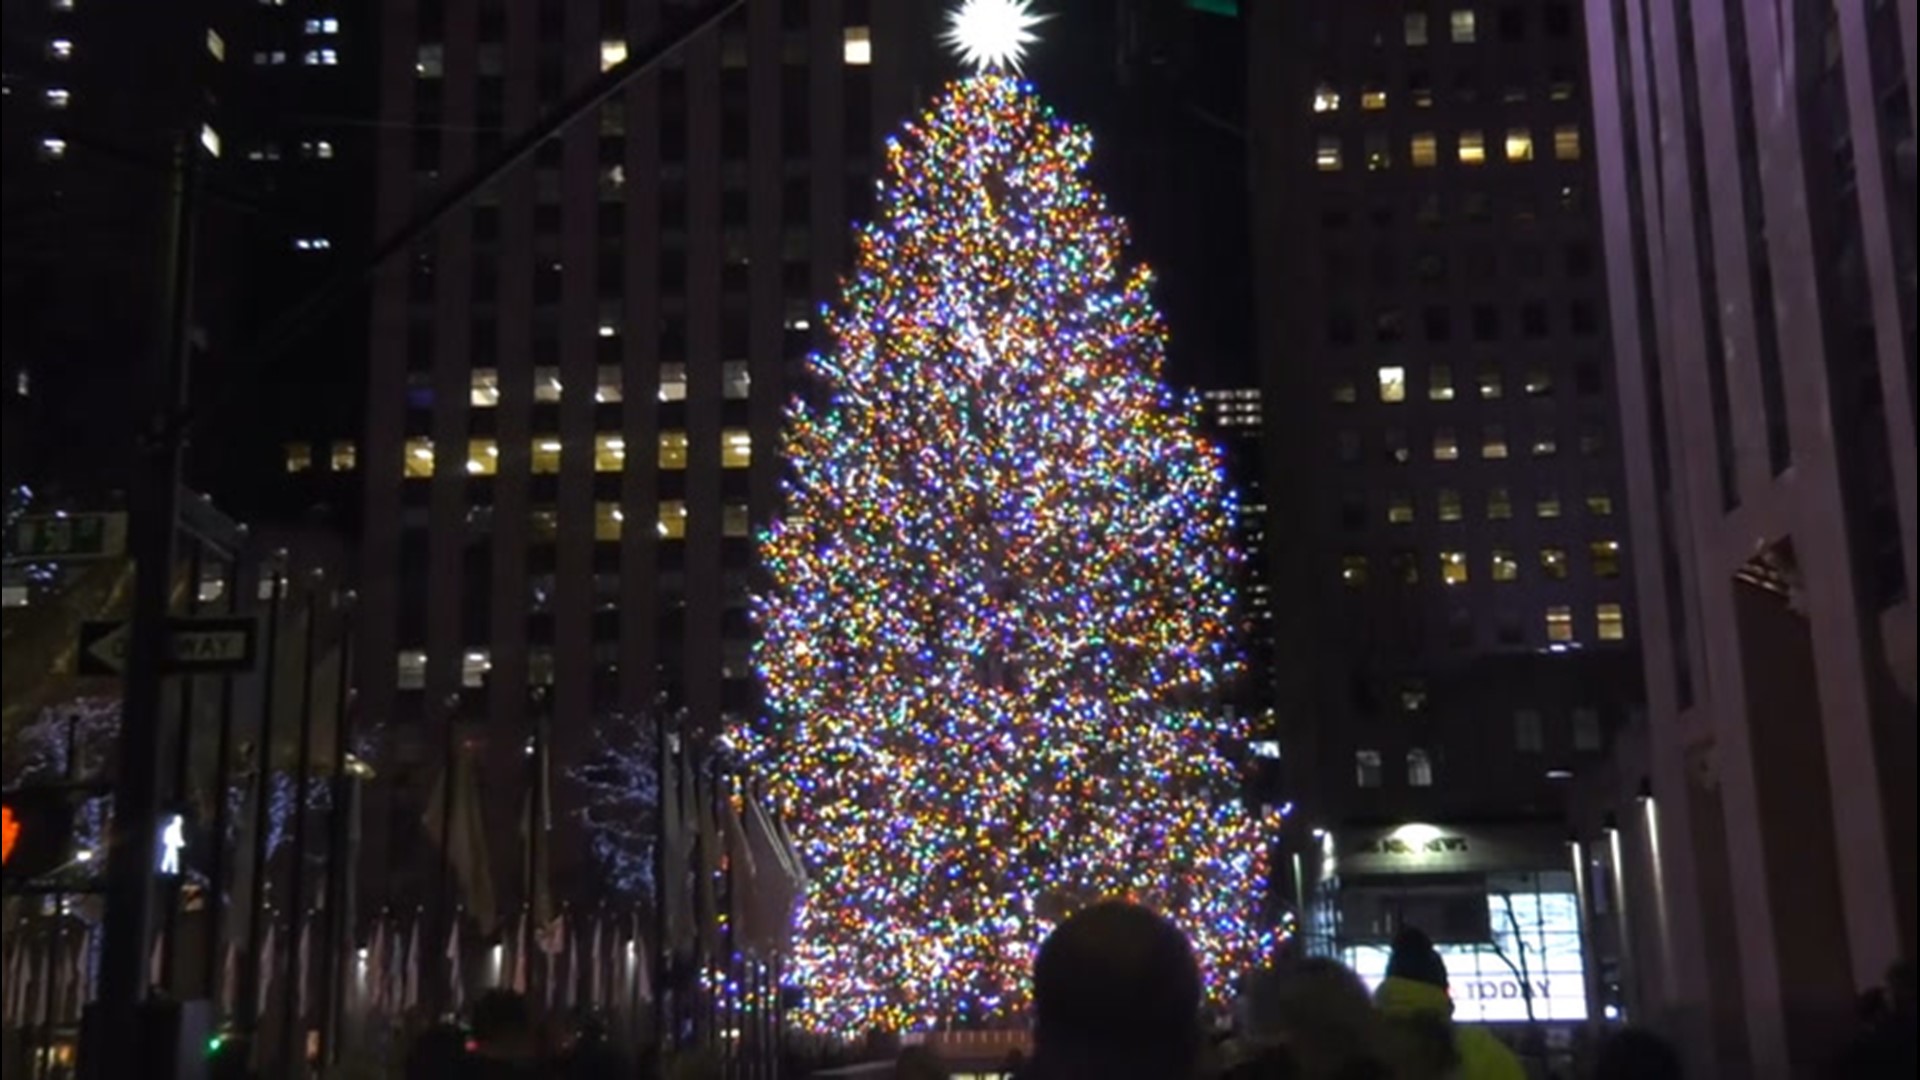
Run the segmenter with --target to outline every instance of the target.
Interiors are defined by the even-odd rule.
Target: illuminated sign
[[[1588,1019],[1588,1002],[1576,896],[1570,892],[1521,892],[1487,896],[1492,943],[1436,944],[1436,949],[1447,967],[1455,1021],[1463,1023],[1522,1023],[1530,1021],[1583,1022]],[[1384,979],[1391,950],[1383,946],[1367,945],[1345,949],[1342,958],[1373,989]],[[1528,996],[1522,986],[1531,988],[1531,1017]]]
[[[178,813],[167,815],[162,821],[157,847],[157,873],[168,876],[177,876],[180,872],[180,853],[186,844],[184,829],[184,816]]]

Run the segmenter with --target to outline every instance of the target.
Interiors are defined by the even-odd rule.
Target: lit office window
[[[1596,610],[1597,626],[1596,625],[1598,640],[1615,642],[1624,640],[1626,636],[1622,605],[1615,603],[1603,603],[1598,605]]]
[[[751,374],[747,361],[728,361],[723,364],[722,377],[723,398],[730,400],[746,400],[750,397],[751,385]]]
[[[1343,167],[1341,139],[1337,136],[1325,135],[1319,137],[1316,142],[1315,163],[1317,170],[1325,172],[1338,171]]]
[[[43,90],[43,99],[49,109],[65,109],[69,107],[71,100],[71,92],[65,88],[51,87]]]
[[[214,158],[220,158],[222,150],[222,143],[221,136],[211,125],[203,123],[200,132],[199,140],[204,149]]]
[[[1475,12],[1471,9],[1457,9],[1450,12],[1449,25],[1451,41],[1456,44],[1468,44],[1475,43],[1477,39],[1477,28]]]
[[[1604,579],[1617,578],[1621,571],[1621,546],[1619,541],[1610,539],[1590,542],[1589,547],[1589,555],[1591,570],[1595,577]]]
[[[1382,757],[1378,750],[1362,749],[1355,752],[1356,785],[1363,788],[1379,788],[1382,782]]]
[[[1508,583],[1517,581],[1519,575],[1517,555],[1513,551],[1505,549],[1496,549],[1492,552],[1491,563],[1491,577],[1494,582]]]
[[[1451,401],[1455,399],[1455,390],[1453,376],[1450,366],[1436,363],[1429,368],[1429,399],[1436,402]]]
[[[404,650],[397,653],[396,674],[396,687],[401,690],[419,690],[424,688],[427,662],[426,653],[421,650]]]
[[[1589,493],[1586,498],[1586,507],[1589,514],[1598,517],[1611,517],[1614,511],[1613,500],[1610,494],[1603,490],[1598,490]]]
[[[471,476],[492,476],[498,473],[499,450],[496,439],[486,438],[468,439],[469,444],[465,471]]]
[[[329,35],[336,34],[339,29],[339,20],[334,17],[317,17],[304,20],[304,30],[307,35]]]
[[[1463,504],[1460,492],[1456,489],[1442,487],[1436,495],[1437,515],[1442,522],[1456,522],[1463,519]]]
[[[1517,751],[1524,753],[1540,753],[1544,751],[1544,726],[1543,719],[1539,711],[1531,709],[1521,709],[1514,712],[1514,744]]]
[[[843,29],[843,62],[849,66],[869,66],[872,61],[872,44],[870,28],[865,26],[854,26]]]
[[[1366,111],[1375,111],[1384,110],[1388,103],[1388,95],[1384,88],[1375,85],[1363,86],[1361,97],[1361,108]]]
[[[727,429],[722,433],[721,452],[722,468],[745,468],[750,466],[752,454],[752,436],[746,429]]]
[[[470,374],[470,406],[477,408],[491,408],[499,405],[500,393],[497,369],[491,368],[476,368]]]
[[[1530,365],[1525,374],[1525,393],[1531,397],[1540,397],[1551,396],[1553,392],[1553,381],[1551,373],[1544,365]]]
[[[1565,162],[1579,161],[1582,155],[1582,144],[1579,126],[1570,124],[1556,126],[1554,133],[1554,150],[1556,159]]]
[[[1366,166],[1369,171],[1382,171],[1391,167],[1391,155],[1387,136],[1382,133],[1368,133],[1364,139],[1364,149]]]
[[[663,500],[660,505],[658,523],[658,533],[661,538],[677,540],[685,538],[687,517],[686,502],[679,500]]]
[[[557,474],[560,470],[562,450],[562,442],[557,437],[549,436],[536,437],[533,443],[530,459],[530,472],[539,475],[548,475]]]
[[[286,445],[286,472],[291,473],[304,473],[313,467],[313,446],[307,442],[291,442]]]
[[[1556,519],[1561,516],[1562,510],[1560,498],[1557,492],[1550,491],[1541,494],[1536,501],[1536,517],[1543,519]]]
[[[415,68],[417,77],[424,79],[438,79],[444,77],[444,46],[439,43],[426,43],[419,46],[417,51]]]
[[[1511,520],[1513,512],[1512,502],[1509,490],[1504,487],[1495,487],[1488,490],[1486,516],[1488,520]]]
[[[1363,588],[1368,582],[1369,576],[1368,558],[1364,554],[1350,553],[1342,556],[1341,571],[1341,581],[1347,587],[1353,589]]]
[[[435,454],[432,439],[424,437],[408,438],[404,445],[404,455],[403,476],[410,479],[430,478],[434,471]]]
[[[335,149],[330,140],[304,140],[300,145],[301,157],[309,159],[328,160],[335,157]]]
[[[671,402],[684,401],[687,393],[687,376],[685,363],[662,363],[660,369],[660,377],[658,399],[663,402]]]
[[[615,366],[606,365],[598,368],[596,378],[595,401],[600,404],[620,403],[623,399],[623,383],[621,369]]]
[[[563,385],[561,381],[559,368],[555,366],[538,366],[533,369],[533,400],[537,403],[556,403],[561,400]]]
[[[618,502],[606,501],[595,502],[595,540],[601,542],[617,541],[621,539],[624,513]]]
[[[658,467],[667,470],[684,470],[688,463],[688,439],[685,430],[666,430],[659,433],[658,442]]]
[[[1426,46],[1429,42],[1428,15],[1423,12],[1411,12],[1404,15],[1403,40],[1406,46]]]
[[[628,46],[624,40],[603,40],[599,45],[600,61],[600,69],[604,72],[628,60]]]
[[[1536,433],[1531,445],[1532,456],[1537,458],[1546,457],[1552,457],[1557,455],[1557,436],[1552,430],[1543,430]]]
[[[1483,400],[1497,400],[1502,398],[1504,393],[1503,377],[1497,365],[1485,364],[1478,371],[1477,380],[1480,396]]]
[[[331,249],[330,239],[325,237],[299,237],[292,241],[293,249],[298,252],[314,253],[327,251]]]
[[[1431,78],[1426,72],[1415,72],[1408,77],[1409,96],[1415,108],[1431,108],[1435,102]]]
[[[529,536],[533,543],[551,543],[557,538],[558,528],[558,515],[556,510],[551,507],[536,507],[529,514]]]
[[[1407,773],[1407,781],[1410,787],[1429,787],[1433,785],[1433,770],[1431,757],[1425,749],[1415,748],[1409,750],[1406,755]]]
[[[1458,551],[1441,552],[1439,557],[1441,577],[1444,583],[1450,586],[1465,584],[1470,579],[1466,553]]]
[[[1484,164],[1486,160],[1485,133],[1475,128],[1460,132],[1458,139],[1458,157],[1461,164],[1475,166]]]
[[[1400,403],[1406,401],[1406,375],[1405,368],[1400,366],[1383,366],[1378,369],[1377,376],[1380,401],[1388,403]]]
[[[329,459],[331,472],[351,472],[357,468],[357,444],[349,439],[332,443]]]
[[[1543,547],[1540,551],[1540,562],[1543,575],[1550,580],[1567,580],[1570,572],[1570,563],[1567,551],[1560,547]]]
[[[336,49],[329,47],[306,50],[302,55],[302,64],[309,66],[336,66],[338,62],[338,54]]]
[[[1410,149],[1410,160],[1414,167],[1431,167],[1437,164],[1437,137],[1431,132],[1415,133],[1411,138]]]
[[[726,503],[722,509],[722,536],[729,538],[745,538],[751,536],[751,520],[748,506],[743,503]]]
[[[1433,458],[1438,461],[1454,461],[1459,459],[1459,448],[1457,436],[1454,429],[1444,427],[1435,429],[1433,441]]]
[[[595,435],[595,472],[618,472],[622,470],[625,460],[625,441],[623,436],[603,433]]]
[[[1505,140],[1505,159],[1510,162],[1529,162],[1534,159],[1533,142],[1530,129],[1523,127],[1508,128]]]
[[[1509,448],[1504,425],[1492,424],[1484,427],[1481,455],[1484,460],[1505,460],[1509,455]]]
[[[462,662],[461,684],[463,688],[473,689],[483,687],[491,670],[490,649],[472,649],[463,654]]]
[[[1325,113],[1337,111],[1341,104],[1341,95],[1331,84],[1321,83],[1315,90],[1312,101],[1312,108],[1315,113]]]
[[[47,51],[50,58],[59,61],[66,61],[72,58],[74,47],[71,39],[57,38],[49,41]]]
[[[1415,518],[1413,501],[1409,493],[1397,492],[1389,496],[1387,508],[1387,519],[1390,524],[1411,524]]]
[[[1331,400],[1337,404],[1355,404],[1357,400],[1357,390],[1356,383],[1351,379],[1340,379],[1335,382],[1331,389]]]

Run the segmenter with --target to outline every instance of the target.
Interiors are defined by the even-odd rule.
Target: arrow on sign
[[[254,668],[257,619],[231,618],[178,618],[169,620],[165,671],[170,674],[200,674],[246,672]],[[81,627],[79,669],[81,674],[124,675],[131,638],[131,624],[125,621],[83,623]]]

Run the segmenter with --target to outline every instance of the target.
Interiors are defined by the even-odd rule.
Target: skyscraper
[[[381,274],[374,287],[367,421],[362,662],[365,707],[390,721],[411,761],[428,760],[449,716],[459,721],[483,756],[483,783],[513,794],[492,803],[508,836],[534,691],[550,685],[554,760],[561,771],[582,758],[596,722],[665,705],[703,733],[755,707],[749,602],[756,583],[752,533],[779,511],[779,432],[798,359],[818,342],[818,305],[831,295],[878,164],[877,138],[920,100],[912,81],[937,70],[931,29],[917,3],[749,3],[546,143]],[[444,183],[484,162],[561,100],[706,5],[650,0],[531,4],[459,0],[382,9],[379,218],[390,229]]]
[[[1377,880],[1339,861],[1346,898],[1322,897],[1318,942],[1353,957],[1410,922],[1467,951],[1501,942],[1484,903],[1461,908],[1404,874],[1470,868],[1491,889],[1499,873],[1522,871],[1554,906],[1573,891],[1562,844],[1566,779],[1600,756],[1610,731],[1637,706],[1627,542],[1596,221],[1582,26],[1573,4],[1351,4],[1313,0],[1248,6],[1257,337],[1266,415],[1268,531],[1284,773],[1299,810],[1295,833],[1324,829],[1325,843],[1307,843],[1299,897],[1309,904],[1313,865],[1358,843],[1376,850]],[[1525,836],[1504,845],[1515,859],[1479,859],[1502,844],[1443,831],[1482,822],[1509,822]],[[1442,829],[1415,842],[1371,832],[1411,823]],[[1466,864],[1437,857],[1472,848]]]
[[[1619,792],[1620,843],[1645,1015],[1680,1028],[1701,1060],[1715,1059],[1725,1075],[1788,1076],[1824,1069],[1846,1034],[1848,1005],[1914,946],[1915,221],[1912,3],[1588,0],[1605,255],[1625,433],[1627,477],[1651,714],[1646,757],[1622,776],[1642,797]]]

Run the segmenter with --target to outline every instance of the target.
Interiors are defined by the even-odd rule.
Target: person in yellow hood
[[[1515,1055],[1500,1040],[1481,1027],[1454,1024],[1446,965],[1425,933],[1409,927],[1395,937],[1385,978],[1375,992],[1375,1006],[1383,1017],[1388,1051],[1397,1075],[1408,1080],[1526,1080],[1526,1072]]]

